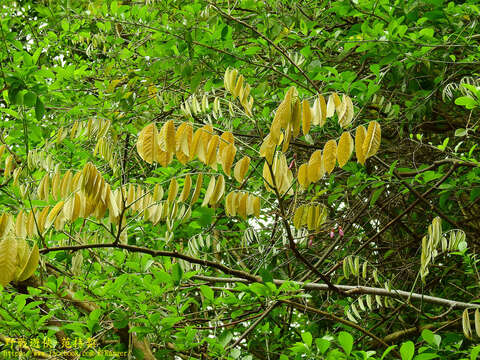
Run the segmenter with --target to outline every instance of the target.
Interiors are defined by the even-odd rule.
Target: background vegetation
[[[33,277],[10,281],[2,276],[3,289],[0,293],[0,356],[8,358],[8,351],[26,352],[28,358],[110,359],[105,350],[124,352],[116,358],[163,359],[434,359],[476,359],[480,347],[474,347],[480,335],[478,252],[480,228],[479,123],[480,6],[475,1],[411,0],[269,1],[40,1],[0,1],[0,118],[3,172],[0,196],[2,239],[0,269],[5,277],[21,250],[10,251],[23,238],[34,252],[38,246],[40,263]],[[291,85],[296,87],[299,97],[313,103],[318,94],[348,94],[356,111],[349,132],[374,120],[381,124],[382,136],[378,153],[361,165],[354,158],[302,191],[297,181],[298,168],[330,139],[338,140],[343,131],[334,118],[293,139],[283,153],[292,172],[291,193],[266,192],[260,146],[269,131],[277,109]],[[219,167],[206,166],[199,158],[182,164],[176,157],[169,164],[147,163],[137,154],[137,136],[148,124],[155,123],[158,130],[171,119],[177,129],[182,122],[190,122],[194,130],[211,123],[213,134],[233,133],[237,152],[234,164],[244,156],[252,158],[246,176],[239,182]],[[120,214],[93,212],[71,208],[72,192],[61,188],[69,173],[90,176],[85,164],[92,163],[106,184],[120,196]],[[225,194],[240,189],[262,199],[260,217],[227,217],[223,200],[202,206],[211,176],[225,178]],[[316,230],[293,228],[294,209],[309,203],[325,205],[327,218]],[[236,68],[251,87],[252,115],[224,87],[224,71]],[[128,204],[132,191],[138,205],[159,183],[165,195],[155,194],[166,215],[153,224],[140,206]],[[197,202],[179,197],[189,173],[193,180],[192,191],[200,173],[204,180]],[[172,178],[179,184],[178,192],[170,191]],[[89,200],[106,201],[95,192]]]

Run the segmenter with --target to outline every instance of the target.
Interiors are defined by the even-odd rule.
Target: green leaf
[[[40,98],[41,97],[37,97],[35,105],[35,111],[36,119],[39,121],[41,121],[45,113],[45,108],[43,103]]]
[[[311,347],[312,343],[312,336],[310,332],[303,332],[301,335],[303,342],[309,347]]]
[[[198,221],[201,226],[205,227],[211,224],[213,220],[214,212],[215,214],[214,209],[205,207],[199,207],[195,212],[197,213],[198,211],[199,215]]]
[[[414,358],[414,360],[428,360],[437,358],[441,357],[437,354],[433,353],[421,353],[423,354],[416,355]]]
[[[214,292],[210,287],[205,285],[201,285],[200,288],[201,291],[205,298],[212,302],[214,301]]]
[[[269,282],[273,282],[273,276],[270,271],[269,271],[265,268],[261,268],[263,269],[260,269],[259,273],[262,278],[262,281],[265,283]]]
[[[37,95],[34,93],[30,91],[26,92],[23,99],[25,107],[26,106],[31,107],[35,106],[37,98]]]
[[[480,355],[480,345],[478,345],[474,347],[471,352],[470,356],[470,360],[477,360],[478,356],[479,353]]]
[[[172,271],[173,281],[175,285],[179,285],[183,275],[183,271],[179,263],[175,263],[172,267]]]
[[[400,352],[402,359],[403,360],[411,360],[413,357],[415,351],[415,347],[413,342],[411,341],[407,341],[402,344],[400,348]]]
[[[370,206],[373,206],[376,202],[381,194],[384,190],[384,188],[382,187],[377,189],[376,189],[372,195],[372,196],[370,200]]]
[[[224,347],[226,347],[231,340],[232,340],[233,336],[233,335],[230,330],[229,332],[228,330],[222,333],[219,338],[219,343]]]
[[[464,106],[468,109],[472,109],[478,106],[478,102],[470,96],[463,96],[461,97],[460,97],[455,100],[455,104],[459,105]]]
[[[264,284],[258,283],[254,283],[249,285],[249,289],[253,292],[259,297],[263,297],[261,296],[267,297],[269,294],[269,290]]]
[[[69,28],[70,28],[69,23],[66,19],[62,19],[61,24],[62,29],[66,32],[68,32]]]
[[[439,347],[439,346],[441,342],[441,336],[433,333],[432,331],[428,329],[424,329],[421,335],[424,340],[429,344],[433,346]]]
[[[385,350],[380,359],[381,360],[382,360],[393,350],[398,346],[396,345],[392,345],[390,346]]]
[[[343,331],[341,331],[338,336],[338,340],[340,345],[344,351],[349,356],[353,347],[353,340],[354,342],[352,335],[347,332]]]
[[[316,340],[315,338],[315,343],[318,350],[321,354],[324,354],[327,350],[330,347],[331,343],[328,339],[324,338],[317,338]]]
[[[462,137],[467,135],[467,130],[463,128],[459,128],[455,130],[455,136],[458,137]]]

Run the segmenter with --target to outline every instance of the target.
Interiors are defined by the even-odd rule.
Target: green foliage
[[[77,359],[108,359],[107,351],[130,353],[123,358],[242,359],[476,359],[479,353],[480,318],[475,317],[479,297],[480,169],[479,165],[480,51],[478,44],[480,8],[476,1],[448,2],[437,0],[240,1],[232,2],[186,1],[24,1],[2,1],[0,8],[0,216],[0,241],[25,239],[29,249],[38,246],[41,260],[34,276],[24,280],[13,279],[26,258],[11,247],[2,256],[17,265],[0,294],[0,358],[10,350],[23,352],[27,358],[51,351],[60,359],[70,358],[65,350],[78,351]],[[331,119],[289,139],[290,123],[276,128],[284,140],[275,141],[278,162],[270,169],[261,148],[287,93],[293,97],[282,111],[295,114],[296,102],[345,94],[353,102],[352,118],[344,123]],[[193,146],[193,139],[180,144],[171,133],[153,146],[151,162],[139,152],[139,134],[150,124],[160,131],[169,120],[177,131],[182,123],[191,125],[194,132],[211,124],[210,136],[231,133],[236,151],[229,175],[221,161],[208,162],[194,156],[183,161],[177,153]],[[338,169],[334,153],[331,173],[309,183],[298,171],[329,140],[337,141],[345,130],[356,136],[356,128],[378,123],[382,130],[379,150],[362,165],[343,147],[342,156],[350,161]],[[257,217],[250,201],[236,217],[226,212],[226,196],[232,190],[261,200],[261,211]],[[251,108],[236,90],[224,86],[225,70],[237,69],[254,102]],[[225,192],[202,206],[211,178],[224,179]],[[295,213],[300,207],[323,210],[321,223],[307,213],[293,227]],[[162,164],[157,150],[173,140],[176,156]],[[233,170],[237,161],[247,156],[251,162],[239,181]],[[428,228],[436,217],[442,231],[431,235]],[[268,176],[284,183],[266,189]],[[197,198],[192,198],[198,177],[203,176]],[[443,244],[452,237],[460,239],[453,249]],[[182,195],[189,178],[191,191]],[[325,163],[312,161],[312,170]],[[471,317],[462,323],[463,310]],[[6,259],[0,270],[6,275]],[[233,202],[240,208],[240,195]]]

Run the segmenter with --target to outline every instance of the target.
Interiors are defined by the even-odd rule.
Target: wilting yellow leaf
[[[355,149],[357,160],[360,164],[364,164],[366,159],[365,154],[363,150],[363,144],[366,137],[367,133],[366,129],[361,125],[357,127],[355,137]]]
[[[335,140],[329,140],[325,145],[323,151],[323,162],[325,171],[329,174],[333,171],[334,168],[336,163],[336,159],[337,145]]]
[[[250,159],[248,156],[244,156],[241,160],[238,161],[234,168],[234,176],[236,180],[240,183],[242,183],[246,175],[250,163]]]
[[[302,131],[304,135],[308,134],[310,129],[312,119],[312,115],[310,106],[308,102],[308,100],[304,99],[302,103]]]
[[[349,132],[347,131],[342,134],[338,144],[337,153],[337,157],[339,165],[342,168],[347,163],[350,158],[353,151],[354,145],[353,139],[352,138]]]
[[[298,182],[303,189],[307,189],[310,183],[309,181],[308,174],[308,165],[304,163],[298,168],[298,174],[297,176]]]
[[[367,132],[362,148],[364,154],[366,159],[376,154],[380,146],[381,138],[381,131],[380,124],[376,121],[370,121]]]

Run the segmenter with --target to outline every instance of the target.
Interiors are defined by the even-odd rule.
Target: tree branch
[[[462,302],[410,292],[411,291],[395,290],[388,290],[384,288],[380,288],[352,285],[335,285],[340,289],[348,293],[349,295],[358,294],[364,295],[365,294],[376,295],[388,297],[414,300],[449,307],[455,309],[480,308],[480,304]],[[285,283],[291,283],[300,286],[306,290],[329,291],[330,289],[327,284],[323,284],[308,282],[303,282],[277,279],[273,279],[273,284],[280,286]],[[244,283],[248,283],[247,280],[240,278],[221,278],[198,275],[193,276],[193,278],[198,280],[207,281],[212,283],[216,282],[221,283],[233,283],[237,282]]]

